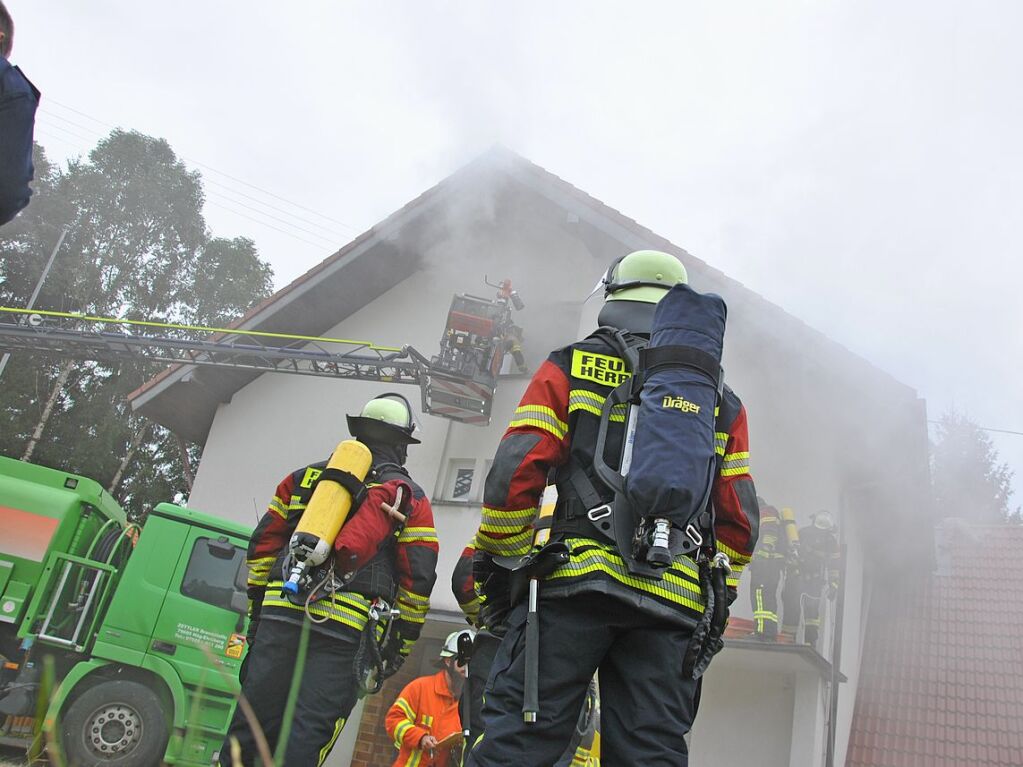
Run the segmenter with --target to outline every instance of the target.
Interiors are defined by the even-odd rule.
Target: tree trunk
[[[107,490],[112,496],[122,480],[124,472],[140,446],[142,442],[148,435],[152,425],[150,422],[146,422],[133,438],[128,450],[121,461],[115,474],[111,481]]]
[[[45,405],[40,419],[36,426],[23,454],[20,460],[29,461],[42,435],[46,425],[74,367],[74,361],[67,361],[62,365],[50,396]]]
[[[191,468],[186,441],[179,435],[175,434],[181,455],[184,477],[189,494],[191,493],[194,480],[194,476]]]

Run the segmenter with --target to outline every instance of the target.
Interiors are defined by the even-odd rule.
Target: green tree
[[[986,432],[964,414],[951,409],[942,415],[937,425],[935,441],[932,445],[932,472],[935,502],[940,517],[958,517],[973,522],[987,524],[1006,522],[1020,522],[1020,508],[1010,509],[1009,500],[1012,494],[1011,482],[1014,474],[1007,464],[998,462],[998,453]]]
[[[116,129],[83,160],[71,161],[63,171],[53,166],[37,146],[37,191],[29,208],[0,232],[0,297],[5,305],[24,305],[63,226],[68,233],[37,302],[37,308],[88,312],[94,314],[222,326],[271,293],[272,271],[259,257],[252,240],[212,238],[201,212],[204,199],[200,174],[188,170],[164,140]],[[132,360],[113,363],[19,355],[11,359],[0,388],[0,411],[11,427],[0,431],[0,452],[19,458],[30,452],[31,460],[89,476],[103,483],[134,516],[140,516],[155,504],[188,494],[182,447],[169,431],[130,412],[125,396],[158,372],[161,366]],[[199,457],[196,446],[184,446],[193,462]]]

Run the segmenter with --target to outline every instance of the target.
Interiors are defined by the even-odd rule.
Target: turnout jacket
[[[371,602],[377,595],[389,601],[393,598],[400,615],[395,626],[401,639],[401,654],[407,655],[418,638],[429,608],[429,599],[436,577],[438,546],[431,505],[423,491],[398,464],[376,464],[366,482],[369,490],[363,504],[352,513],[333,545],[346,561],[337,563],[336,571],[339,576],[348,569],[349,550],[375,543],[377,549],[370,554],[360,551],[359,568],[345,588],[309,605],[308,609],[314,619],[312,629],[354,641],[365,627]],[[315,481],[326,465],[324,461],[294,471],[280,482],[268,507],[252,535],[247,555],[250,617],[254,621],[265,619],[302,623],[306,606],[294,604],[281,595],[285,575],[282,566],[290,539],[312,494]],[[412,496],[403,510],[408,518],[404,526],[389,525],[381,530],[377,521],[357,519],[362,514],[380,514],[379,506],[382,500],[392,504],[397,481],[412,487]],[[357,521],[360,536],[353,536],[349,530]],[[378,530],[375,541],[369,541],[373,530]]]
[[[551,469],[557,469],[559,496],[554,525],[555,535],[569,503],[579,503],[562,474],[570,460],[584,469],[605,502],[614,496],[595,476],[592,466],[602,405],[609,392],[629,375],[616,349],[600,335],[592,336],[552,352],[534,375],[502,439],[486,482],[481,522],[473,544],[482,553],[500,556],[524,555],[530,551],[539,500]],[[555,570],[546,580],[542,593],[558,597],[589,591],[615,594],[641,609],[689,626],[702,614],[705,605],[696,564],[688,557],[679,555],[660,581],[631,575],[614,545],[603,539],[571,535],[564,539],[573,552],[569,562]],[[716,416],[715,447],[720,463],[711,494],[718,550],[728,554],[733,570],[727,584],[735,588],[742,570],[749,562],[758,538],[759,512],[750,468],[746,410],[737,396],[726,386]],[[605,461],[616,466],[624,431],[625,409],[611,414]]]
[[[386,714],[385,727],[399,753],[392,767],[446,767],[453,763],[450,747],[435,749],[433,756],[418,746],[424,736],[431,735],[439,741],[462,730],[458,707],[458,700],[448,688],[446,673],[443,669],[435,674],[414,679],[401,692]]]
[[[825,584],[831,587],[837,587],[840,574],[840,549],[835,532],[820,529],[811,524],[799,530],[799,547],[797,561],[797,567],[805,587],[813,583]]]

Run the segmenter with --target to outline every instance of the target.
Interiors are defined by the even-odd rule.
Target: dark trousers
[[[321,764],[333,746],[358,698],[358,688],[354,668],[354,657],[358,644],[310,631],[304,669],[282,767],[311,767]],[[267,740],[272,755],[277,746],[300,641],[301,627],[284,622],[264,619],[260,622],[255,641],[249,653],[242,682],[242,694],[250,704]],[[241,747],[241,765],[248,767],[259,764],[255,738],[240,705],[236,708],[220,758],[221,767],[233,767],[230,740],[236,737]]]
[[[484,690],[489,677],[493,662],[501,642],[500,638],[486,631],[480,631],[474,639],[472,655],[468,668],[468,676],[462,694],[462,707],[463,727],[466,713],[468,713],[469,728],[469,736],[465,744],[465,754],[469,750],[483,732],[483,704]]]
[[[783,592],[783,620],[786,630],[796,632],[801,618],[804,625],[804,642],[812,646],[816,646],[820,627],[820,609],[823,580],[821,576],[810,576],[797,572],[790,571],[786,576]]]
[[[773,639],[777,637],[779,620],[778,609],[778,591],[786,561],[782,558],[770,558],[756,557],[750,566],[751,576],[751,602],[753,613],[755,633],[767,639]]]
[[[665,623],[607,595],[583,594],[570,598],[542,599],[539,608],[540,647],[539,714],[536,723],[523,723],[525,604],[521,604],[509,615],[509,628],[496,655],[486,689],[483,709],[484,735],[465,762],[473,767],[545,767],[556,763],[570,743],[593,674],[599,671],[601,706],[601,764],[605,767],[688,767],[688,750],[683,736],[690,730],[698,705],[700,682],[685,679],[682,673],[683,654],[691,632]]]

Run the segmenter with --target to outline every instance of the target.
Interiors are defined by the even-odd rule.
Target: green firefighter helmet
[[[670,288],[676,284],[688,282],[686,269],[678,258],[665,252],[653,250],[638,250],[619,259],[611,265],[603,280],[606,301],[624,300],[651,303],[658,303]]]
[[[364,442],[378,442],[386,444],[420,444],[420,440],[413,436],[417,428],[409,401],[401,394],[389,392],[378,396],[366,403],[358,416],[348,415],[347,418],[350,434]]]

